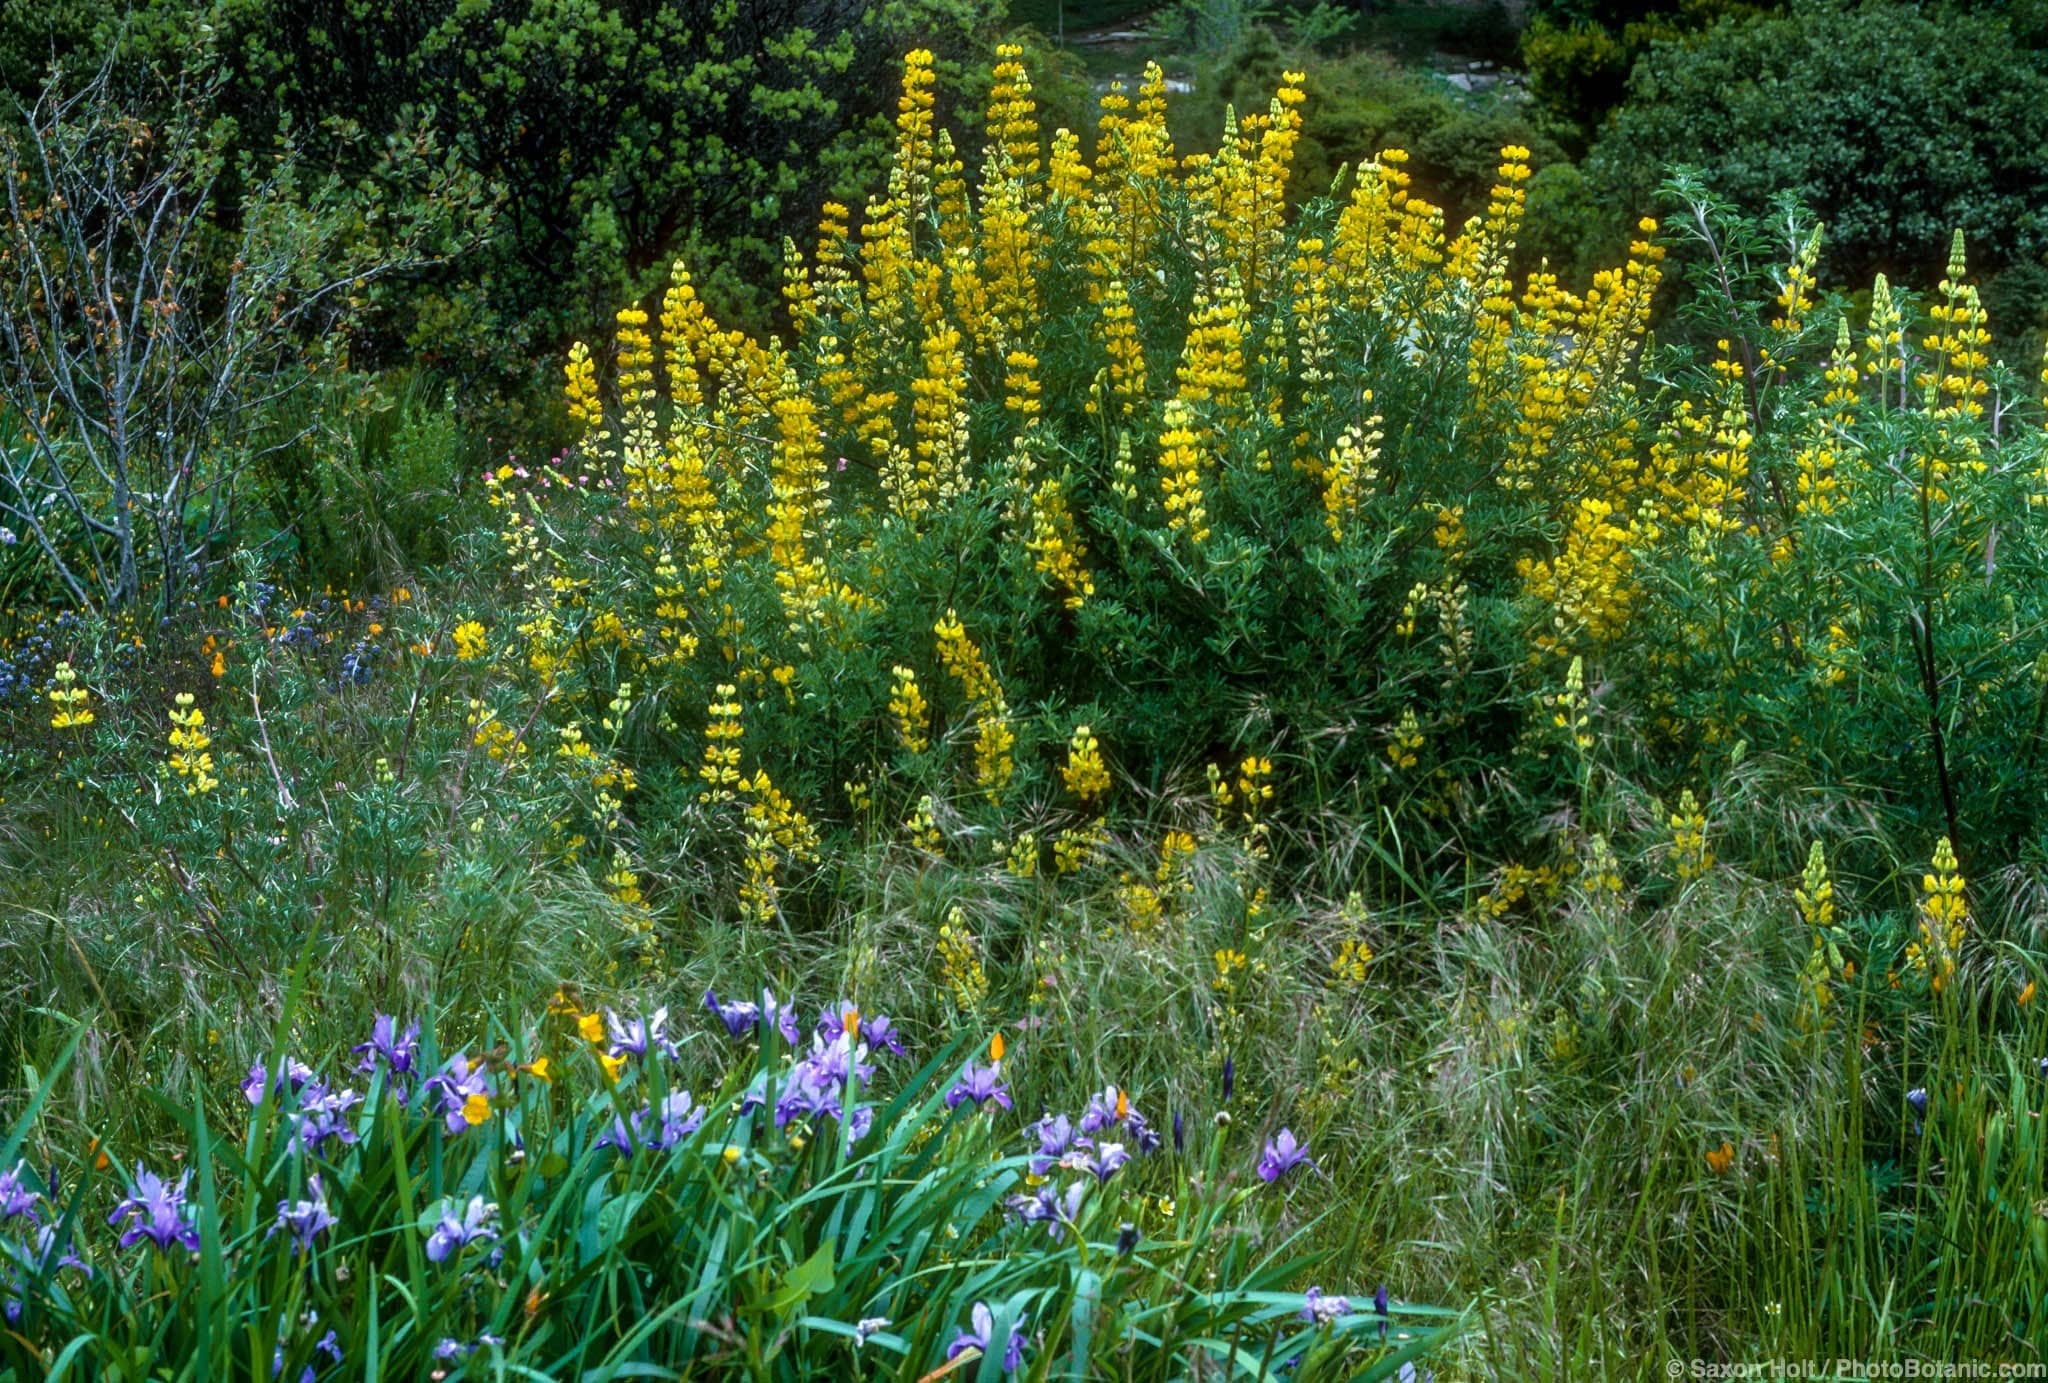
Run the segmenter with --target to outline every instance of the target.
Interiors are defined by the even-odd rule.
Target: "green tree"
[[[2004,11],[1933,10],[1881,0],[1856,6],[1810,5],[1781,14],[1724,20],[1695,38],[1660,41],[1643,54],[1630,79],[1628,97],[1588,158],[1588,172],[1619,212],[1646,207],[1664,167],[1683,163],[1704,169],[1707,182],[1740,206],[1761,211],[1777,192],[1793,192],[1827,223],[1827,269],[1838,281],[1865,282],[1875,270],[1918,281],[1941,262],[1952,229],[1965,231],[1974,262],[1991,269],[2039,257],[2048,240],[2048,53],[2026,46],[2027,33]]]

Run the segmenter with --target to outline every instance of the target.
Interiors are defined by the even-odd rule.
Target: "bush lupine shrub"
[[[620,704],[592,779],[632,768],[636,792],[591,821],[721,823],[750,866],[749,912],[773,914],[779,881],[808,867],[819,822],[892,821],[920,845],[965,832],[1040,859],[1034,842],[1086,835],[1114,802],[1068,786],[1077,736],[1134,788],[1160,791],[1206,772],[1226,813],[1240,761],[1278,762],[1319,800],[1418,812],[1403,867],[1457,875],[1467,839],[1538,834],[1543,813],[1588,802],[1587,725],[1616,736],[1619,773],[1674,794],[1731,751],[1811,766],[1821,782],[1869,784],[1918,840],[2008,852],[2041,827],[2040,796],[2017,791],[2014,732],[2043,705],[2043,437],[2032,396],[1992,362],[1960,246],[1929,310],[1879,283],[1867,323],[1816,297],[1821,229],[1795,213],[1760,231],[1686,187],[1668,236],[1699,280],[1687,320],[1723,347],[1644,357],[1644,332],[1666,249],[1647,220],[1626,262],[1575,293],[1544,271],[1510,280],[1527,151],[1506,148],[1490,206],[1455,235],[1407,188],[1403,154],[1391,150],[1289,212],[1299,87],[1231,124],[1216,154],[1175,154],[1156,67],[1135,99],[1112,89],[1091,165],[1071,132],[1040,138],[1025,71],[1010,49],[996,69],[983,154],[969,161],[932,121],[930,62],[914,53],[905,77],[895,169],[860,221],[829,205],[813,252],[788,251],[789,339],[756,339],[717,327],[680,267],[658,313],[622,311],[610,394],[587,348],[571,352],[567,390],[586,436],[569,465],[614,477],[616,487],[500,484],[505,546],[527,597],[502,659],[523,666],[525,696],[486,712],[500,728],[536,717],[583,743],[593,711]],[[1511,756],[1522,792],[1487,793],[1481,781]]]
[[[0,1366],[34,1376],[77,1368],[112,1378],[156,1378],[168,1366],[209,1378],[485,1377],[818,1376],[1163,1377],[1210,1368],[1219,1376],[1388,1378],[1441,1343],[1457,1314],[1389,1300],[1282,1289],[1314,1262],[1314,1222],[1288,1223],[1289,1191],[1316,1166],[1286,1129],[1260,1147],[1231,1131],[1227,1104],[1151,1127],[1124,1090],[1104,1089],[1083,1110],[1028,1122],[1012,1108],[1001,1038],[963,1062],[957,1046],[920,1059],[888,1018],[834,1003],[810,1026],[767,991],[752,1001],[706,995],[697,1023],[587,1011],[560,993],[539,1025],[494,1036],[490,1051],[438,1051],[432,1032],[381,1014],[354,1053],[318,1070],[283,1052],[255,1065],[242,1085],[247,1128],[216,1129],[194,1106],[182,1170],[113,1168],[66,1182],[24,1157],[48,1083],[0,1145]],[[701,1099],[679,1082],[688,1071],[712,1073]]]

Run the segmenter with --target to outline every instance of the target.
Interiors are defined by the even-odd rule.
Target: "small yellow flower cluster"
[[[1587,859],[1584,874],[1584,886],[1595,899],[1620,897],[1624,884],[1619,865],[1605,834],[1594,834],[1588,841]]]
[[[644,896],[630,857],[623,848],[615,846],[610,870],[603,879],[606,890],[622,907],[635,908],[644,905]]]
[[[1249,966],[1248,958],[1243,951],[1227,947],[1218,949],[1213,953],[1212,960],[1215,972],[1211,982],[1212,989],[1227,999],[1235,994],[1241,976]]]
[[[1087,555],[1058,479],[1047,479],[1033,493],[1031,507],[1032,529],[1026,545],[1035,558],[1035,569],[1049,579],[1062,596],[1064,607],[1078,611],[1095,592],[1094,580],[1085,565]]]
[[[1238,800],[1242,805],[1243,816],[1247,823],[1255,823],[1274,797],[1273,766],[1268,758],[1255,754],[1246,756],[1239,765],[1236,787]]]
[[[731,801],[741,780],[739,767],[742,754],[741,742],[744,732],[741,721],[742,709],[736,687],[728,682],[716,686],[714,699],[708,707],[708,721],[705,731],[704,761],[698,775],[708,786],[708,801]]]
[[[1038,872],[1040,852],[1039,839],[1035,833],[1027,830],[1020,833],[1010,846],[1005,857],[1005,868],[1011,876],[1021,879],[1034,878]]]
[[[484,656],[488,651],[488,636],[484,625],[475,620],[469,620],[456,625],[452,632],[456,656],[460,661],[473,661]]]
[[[1363,986],[1367,979],[1368,969],[1375,957],[1370,945],[1362,938],[1345,938],[1331,964],[1331,977],[1338,985],[1355,989]]]
[[[1098,860],[1108,842],[1107,828],[1098,820],[1082,826],[1063,829],[1054,842],[1055,873],[1062,876],[1075,873]]]
[[[940,960],[942,982],[963,1014],[977,1011],[989,994],[989,984],[980,958],[978,938],[968,929],[963,911],[956,905],[949,910],[946,921],[938,929],[937,947]]]
[[[898,740],[911,754],[922,754],[930,747],[926,732],[929,714],[928,705],[919,687],[914,670],[898,664],[892,671],[892,690],[889,707],[895,723]]]
[[[1379,479],[1377,466],[1382,438],[1381,417],[1375,412],[1363,424],[1350,426],[1340,435],[1330,454],[1325,470],[1326,484],[1323,496],[1326,524],[1334,542],[1343,543],[1347,524],[1355,521],[1364,496]],[[1364,402],[1368,407],[1373,401],[1368,390]]]
[[[1551,559],[1520,558],[1517,569],[1526,590],[1550,612],[1549,628],[1536,630],[1533,640],[1538,649],[1564,656],[1599,650],[1623,631],[1638,594],[1631,579],[1638,537],[1610,501],[1588,496],[1580,499],[1574,508],[1562,549]]]
[[[1008,704],[999,681],[976,645],[969,638],[956,613],[949,609],[935,627],[940,661],[959,682],[976,716],[976,776],[978,784],[993,797],[1009,783],[1014,768],[1011,752],[1015,742]]]
[[[597,430],[602,424],[602,409],[599,397],[594,363],[587,347],[580,341],[570,347],[565,368],[568,409],[572,420],[585,430]]]
[[[71,663],[67,660],[59,663],[53,673],[54,684],[46,695],[54,711],[50,723],[53,728],[61,730],[80,729],[94,722],[95,716],[90,707],[90,694],[86,688],[77,684],[77,675]]]
[[[1964,882],[1950,840],[1944,836],[1937,844],[1932,861],[1932,872],[1923,876],[1918,941],[1907,945],[1907,960],[1917,972],[1927,977],[1932,991],[1939,995],[1955,972],[1959,950],[1966,937],[1969,915]]]
[[[1816,421],[1814,435],[1796,457],[1796,513],[1801,516],[1830,514],[1836,509],[1840,487],[1837,472],[1843,457],[1842,436],[1854,420],[1858,369],[1846,315],[1838,321],[1837,340],[1823,375],[1829,387],[1820,403],[1824,410],[1832,410]]]
[[[1086,806],[1091,806],[1111,785],[1111,779],[1101,754],[1097,740],[1089,726],[1076,726],[1070,741],[1067,760],[1060,770],[1062,780],[1068,790]]]
[[[1161,842],[1159,863],[1156,873],[1156,880],[1162,889],[1176,886],[1184,893],[1192,885],[1186,874],[1186,866],[1197,852],[1198,845],[1194,836],[1184,831],[1174,830],[1166,833]]]
[[[792,630],[801,627],[817,610],[831,588],[824,574],[824,560],[812,551],[813,538],[821,537],[829,506],[823,448],[813,399],[801,386],[793,368],[785,367],[773,408],[778,426],[770,477],[771,496],[767,508],[767,538],[776,581]]]
[[[932,798],[927,795],[922,797],[913,813],[904,823],[904,829],[914,847],[929,854],[936,855],[943,853],[944,839],[936,824]]]
[[[1672,850],[1674,869],[1679,879],[1686,880],[1703,876],[1715,862],[1706,840],[1707,819],[1692,790],[1688,788],[1682,791],[1677,809],[1668,820],[1673,833]]]
[[[1186,401],[1176,398],[1166,401],[1159,457],[1163,501],[1169,529],[1187,533],[1191,542],[1198,546],[1210,536],[1203,492],[1203,475],[1207,460]]]
[[[1832,980],[1839,974],[1845,977],[1853,975],[1853,968],[1843,961],[1833,936],[1835,916],[1834,893],[1823,846],[1817,839],[1812,845],[1799,887],[1794,892],[1795,905],[1810,934],[1810,952],[1797,980],[1808,999],[1794,1019],[1804,1028],[1818,1027],[1832,999]]]
[[[653,399],[654,371],[655,358],[652,339],[647,330],[649,318],[645,310],[630,306],[617,312],[617,381],[621,400],[629,412],[647,407]]]
[[[492,760],[502,762],[508,759],[526,755],[529,750],[524,738],[501,718],[496,711],[478,699],[470,699],[466,722],[472,732],[472,742],[475,747],[483,749]]]
[[[1502,869],[1495,883],[1479,901],[1478,908],[1481,915],[1490,919],[1502,918],[1534,890],[1539,901],[1553,901],[1573,867],[1568,861],[1563,867],[1546,864],[1533,868],[1517,863],[1510,863]]]
[[[1585,689],[1583,659],[1574,655],[1567,671],[1564,688],[1560,693],[1543,698],[1552,709],[1552,725],[1565,731],[1579,751],[1589,750],[1595,742],[1590,730],[1589,711],[1590,701]]]
[[[1414,768],[1419,761],[1418,753],[1424,744],[1424,737],[1414,710],[1411,706],[1404,710],[1401,720],[1394,731],[1386,752],[1394,769],[1403,772]]]
[[[185,781],[185,792],[189,795],[202,795],[219,786],[219,779],[213,775],[214,764],[209,749],[211,738],[206,732],[204,713],[195,706],[192,693],[176,694],[174,707],[169,714],[172,727],[168,737],[171,753],[168,759],[168,767],[172,773]]]
[[[1166,913],[1165,903],[1159,891],[1148,882],[1126,873],[1115,891],[1130,933],[1139,936],[1150,936],[1161,928]]]
[[[1804,325],[1806,315],[1813,307],[1812,295],[1817,283],[1816,273],[1822,241],[1821,227],[1816,226],[1804,239],[1785,271],[1779,293],[1775,299],[1779,314],[1771,320],[1772,327],[1789,335],[1796,335]]]
[[[745,811],[748,829],[744,861],[745,879],[739,892],[744,915],[761,923],[773,920],[777,904],[779,861],[816,862],[819,844],[814,825],[773,784],[765,769],[758,769],[751,779],[743,779],[740,786],[747,795]]]
[[[1991,339],[1977,288],[1964,283],[1966,268],[1963,231],[1955,230],[1946,274],[1937,289],[1942,299],[1927,310],[1937,329],[1921,341],[1933,358],[1933,366],[1917,377],[1933,417],[1942,420],[1981,416],[1989,384],[1983,376],[1990,363],[1986,351]]]

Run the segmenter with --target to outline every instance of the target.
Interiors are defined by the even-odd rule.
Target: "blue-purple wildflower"
[[[1076,1222],[1089,1186],[1085,1180],[1076,1180],[1070,1184],[1064,1194],[1057,1192],[1051,1184],[1042,1184],[1030,1192],[1010,1197],[1005,1203],[1024,1223],[1045,1223],[1050,1237],[1057,1241],[1062,1238],[1065,1224]]]
[[[121,1248],[127,1248],[146,1238],[164,1252],[176,1245],[196,1253],[202,1245],[198,1229],[192,1222],[186,1189],[190,1178],[189,1171],[173,1185],[138,1164],[132,1192],[109,1217],[108,1224],[119,1226],[125,1219],[130,1223],[118,1242]]]
[[[645,1061],[652,1052],[659,1052],[673,1060],[678,1056],[676,1044],[666,1035],[667,1007],[656,1010],[651,1017],[622,1020],[616,1013],[606,1012],[606,1022],[611,1041],[610,1054],[614,1059],[630,1055]]]
[[[1311,1286],[1305,1294],[1303,1307],[1300,1314],[1304,1321],[1317,1326],[1329,1326],[1339,1319],[1352,1313],[1354,1307],[1347,1296],[1324,1294],[1319,1287]]]
[[[486,1201],[480,1196],[472,1196],[459,1216],[452,1198],[444,1201],[436,1227],[429,1236],[426,1246],[426,1256],[434,1263],[444,1263],[469,1244],[479,1242],[494,1242],[499,1236],[491,1226],[498,1213],[497,1205]]]
[[[1094,1177],[1099,1184],[1104,1183],[1129,1160],[1130,1154],[1121,1143],[1105,1143],[1091,1147],[1083,1139],[1082,1144],[1067,1154],[1058,1165],[1068,1170],[1083,1172]]]
[[[304,1253],[311,1250],[317,1237],[338,1223],[326,1200],[320,1177],[316,1174],[308,1177],[308,1197],[297,1201],[278,1203],[276,1222],[270,1231],[272,1236],[281,1230],[292,1234],[297,1252]]]
[[[636,1150],[664,1151],[681,1143],[700,1128],[704,1120],[704,1111],[687,1091],[675,1091],[664,1097],[658,1118],[651,1106],[633,1112],[629,1121],[615,1117],[613,1129],[597,1140],[597,1146],[614,1148],[623,1156],[629,1156]]]
[[[704,998],[705,1006],[723,1025],[731,1037],[739,1038],[751,1035],[760,1022],[760,1010],[758,1005],[741,1000],[719,1001],[713,989],[707,988]]]
[[[379,1014],[374,1018],[370,1040],[353,1047],[353,1052],[363,1057],[357,1068],[363,1074],[372,1074],[381,1066],[390,1072],[392,1088],[402,1093],[417,1072],[420,1025],[416,1022],[410,1023],[401,1032],[393,1015]]]
[[[469,1099],[474,1096],[489,1096],[491,1092],[485,1072],[480,1065],[473,1067],[465,1053],[458,1053],[450,1059],[442,1071],[425,1082],[424,1089],[438,1101],[438,1107],[450,1134],[460,1134],[473,1127],[466,1115]]]
[[[776,1102],[774,1115],[775,1125],[779,1130],[798,1118],[841,1117],[842,1109],[837,1086],[801,1063],[792,1068],[781,1097]]]
[[[33,1180],[26,1178],[26,1162],[18,1162],[14,1168],[0,1172],[0,1223],[22,1216],[32,1224],[38,1223],[36,1208],[40,1195]]]
[[[260,1105],[267,1095],[296,1094],[314,1080],[314,1073],[310,1067],[294,1058],[286,1057],[273,1082],[263,1061],[252,1063],[241,1089],[250,1106]]]
[[[1274,1139],[1268,1140],[1257,1168],[1258,1175],[1267,1183],[1275,1183],[1292,1170],[1302,1165],[1315,1166],[1305,1147],[1298,1141],[1290,1129],[1282,1128]]]
[[[970,1063],[960,1078],[945,1094],[944,1102],[948,1108],[956,1108],[961,1104],[971,1100],[979,1108],[992,1101],[1007,1110],[1013,1107],[1007,1087],[1000,1083],[1000,1065],[980,1066]]]
[[[849,1034],[871,1047],[884,1050],[895,1056],[906,1055],[894,1020],[882,1014],[867,1015],[861,1013],[850,1001],[842,1000],[822,1010],[815,1029],[816,1036],[828,1042]]]
[[[1029,1160],[1029,1171],[1035,1177],[1043,1177],[1076,1146],[1076,1136],[1072,1121],[1064,1114],[1046,1116],[1026,1129],[1039,1140],[1038,1153]]]
[[[949,1346],[947,1357],[950,1361],[971,1347],[986,1357],[992,1349],[991,1337],[994,1331],[994,1314],[985,1302],[975,1302],[971,1312],[971,1328],[961,1329],[955,1341]],[[1004,1372],[1016,1372],[1022,1365],[1025,1337],[1021,1325],[1013,1323],[1003,1356]]]
[[[362,1101],[362,1095],[354,1090],[331,1090],[324,1081],[315,1080],[306,1084],[299,1092],[298,1109],[287,1115],[292,1128],[292,1144],[295,1149],[317,1152],[330,1140],[347,1145],[357,1142],[357,1133],[347,1120],[347,1113]]]

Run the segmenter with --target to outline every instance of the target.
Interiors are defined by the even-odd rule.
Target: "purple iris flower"
[[[1380,1336],[1384,1339],[1388,1330],[1390,1315],[1389,1310],[1390,1302],[1387,1287],[1383,1284],[1377,1287],[1374,1296],[1374,1310],[1379,1319]]]
[[[453,1362],[467,1357],[488,1346],[503,1346],[503,1338],[484,1332],[473,1343],[465,1344],[451,1337],[444,1338],[437,1343],[433,1352],[435,1359],[445,1362]]]
[[[822,1037],[814,1037],[811,1051],[798,1066],[809,1070],[821,1083],[845,1085],[850,1075],[864,1086],[873,1080],[876,1067],[865,1061],[869,1049],[864,1043],[857,1045],[843,1033],[830,1041]]]
[[[816,1029],[816,1034],[828,1042],[846,1035],[849,1021],[855,1024],[854,1036],[860,1041],[898,1056],[906,1055],[894,1020],[884,1015],[863,1015],[851,1002],[842,1000],[822,1011]]]
[[[1185,1129],[1182,1111],[1176,1109],[1173,1115],[1172,1124],[1173,1143],[1176,1154],[1183,1154],[1185,1150]]]
[[[439,1219],[426,1244],[426,1254],[429,1260],[438,1264],[445,1262],[470,1243],[495,1241],[499,1235],[490,1227],[498,1213],[498,1206],[473,1195],[458,1218],[452,1198],[443,1202]]]
[[[1324,1294],[1319,1287],[1311,1286],[1304,1296],[1304,1304],[1300,1314],[1303,1321],[1319,1326],[1327,1326],[1352,1312],[1353,1306],[1346,1296]]]
[[[948,1349],[947,1358],[951,1360],[970,1348],[978,1349],[984,1357],[990,1353],[994,1322],[993,1312],[985,1302],[975,1302],[971,1314],[971,1328],[960,1330],[958,1336]],[[1021,1367],[1025,1338],[1021,1325],[1013,1323],[1003,1357],[1003,1368],[1006,1373],[1015,1372]]]
[[[39,1223],[35,1208],[40,1197],[32,1181],[25,1182],[24,1175],[27,1171],[25,1162],[18,1162],[14,1168],[0,1172],[0,1224],[18,1216],[24,1217],[32,1224]]]
[[[763,1023],[776,1029],[791,1048],[799,1045],[801,1038],[800,1025],[795,1002],[783,1003],[777,1000],[771,992],[764,988],[762,992],[761,1013]]]
[[[336,1365],[342,1362],[343,1356],[336,1331],[330,1330],[314,1346],[315,1354],[326,1353]],[[274,1349],[272,1365],[272,1377],[276,1378],[284,1369],[285,1342],[281,1339]],[[298,1378],[298,1383],[314,1383],[318,1376],[315,1366],[309,1362],[303,1369]]]
[[[1055,1164],[1074,1148],[1076,1142],[1073,1124],[1067,1116],[1061,1114],[1043,1118],[1027,1128],[1027,1132],[1036,1136],[1039,1142],[1039,1151],[1029,1162],[1030,1175],[1043,1178]]]
[[[67,1249],[59,1256],[55,1226],[42,1226],[36,1232],[33,1253],[22,1247],[11,1247],[9,1254],[30,1276],[49,1277],[55,1268],[74,1268],[89,1275],[90,1270],[83,1261]],[[9,1297],[0,1306],[0,1313],[10,1325],[17,1323],[25,1307],[23,1299]],[[0,1283],[6,1282],[9,1274],[0,1271]]]
[[[980,1108],[992,1100],[1006,1110],[1014,1108],[1006,1086],[999,1083],[1000,1071],[999,1065],[979,1066],[969,1063],[961,1077],[945,1094],[944,1101],[948,1108],[956,1108],[964,1102],[971,1100]]]
[[[1128,1093],[1112,1085],[1091,1096],[1079,1124],[1082,1133],[1094,1133],[1110,1128],[1119,1123],[1129,1121],[1139,1128],[1145,1127],[1143,1119],[1128,1097]],[[1118,1108],[1121,1101],[1124,1111],[1119,1115]]]
[[[1063,1237],[1065,1224],[1076,1222],[1088,1188],[1087,1181],[1077,1180],[1070,1184],[1063,1196],[1049,1184],[1040,1185],[1033,1192],[1010,1197],[1006,1204],[1024,1223],[1045,1223],[1050,1237],[1057,1241]]]
[[[402,1089],[405,1081],[416,1074],[420,1027],[417,1022],[412,1022],[400,1033],[393,1015],[379,1014],[374,1019],[372,1033],[368,1041],[353,1048],[353,1052],[363,1057],[357,1069],[364,1074],[374,1074],[380,1062],[390,1071],[394,1088]]]
[[[815,1073],[800,1065],[792,1069],[791,1076],[775,1106],[775,1124],[779,1130],[798,1118],[842,1117],[842,1105],[835,1086],[817,1077]]]
[[[312,1249],[315,1238],[338,1223],[325,1198],[320,1178],[316,1173],[308,1178],[308,1198],[292,1202],[279,1201],[276,1222],[269,1233],[273,1235],[280,1230],[288,1231],[294,1237],[296,1252],[305,1253]]]
[[[1095,1177],[1098,1184],[1104,1183],[1129,1160],[1130,1155],[1123,1145],[1118,1143],[1104,1143],[1098,1146],[1082,1144],[1062,1158],[1059,1165],[1068,1170],[1084,1172]]]
[[[1256,1171],[1263,1181],[1272,1184],[1297,1167],[1304,1165],[1315,1166],[1305,1146],[1297,1141],[1290,1129],[1282,1128],[1275,1138],[1267,1141]]]
[[[120,1247],[128,1248],[146,1237],[165,1252],[177,1244],[196,1254],[201,1246],[200,1234],[191,1221],[186,1189],[190,1178],[189,1171],[173,1186],[138,1164],[132,1193],[109,1215],[109,1225],[119,1225],[125,1219],[132,1221],[119,1240]]]
[[[730,1036],[737,1038],[749,1036],[760,1022],[760,1010],[758,1005],[742,1001],[720,1002],[712,989],[706,988],[704,999],[706,1008],[721,1021]]]
[[[637,1147],[661,1152],[679,1144],[699,1129],[704,1121],[704,1111],[687,1091],[675,1091],[664,1097],[658,1118],[651,1106],[632,1113],[630,1129],[625,1119],[615,1119],[613,1129],[598,1140],[598,1146],[615,1148],[622,1156],[630,1156]]]
[[[652,1017],[621,1020],[615,1013],[607,1012],[606,1019],[611,1040],[610,1055],[615,1058],[631,1055],[645,1061],[652,1051],[658,1051],[672,1059],[678,1056],[677,1046],[664,1033],[669,1010],[664,1007],[656,1010]]]
[[[472,1126],[466,1115],[467,1102],[473,1096],[488,1096],[491,1092],[485,1073],[481,1066],[472,1067],[466,1054],[459,1053],[450,1059],[442,1072],[428,1079],[423,1088],[437,1099],[448,1130],[451,1134],[462,1134]]]
[[[664,1149],[674,1146],[698,1131],[704,1121],[704,1110],[696,1105],[692,1096],[687,1091],[675,1091],[667,1095],[661,1104],[659,1118],[659,1147]]]
[[[906,1055],[897,1026],[891,1018],[879,1014],[861,1020],[860,1037],[871,1046],[885,1050],[891,1054],[900,1057]]]
[[[1078,1126],[1083,1134],[1097,1133],[1121,1124],[1125,1126],[1129,1140],[1141,1154],[1150,1154],[1163,1146],[1163,1140],[1130,1100],[1128,1093],[1112,1085],[1091,1096]]]
[[[863,1104],[855,1107],[848,1116],[845,1122],[847,1142],[849,1146],[865,1137],[873,1125],[876,1110],[872,1104]]]
[[[299,1109],[289,1116],[293,1127],[292,1141],[295,1148],[319,1152],[323,1144],[332,1139],[346,1145],[357,1142],[357,1134],[346,1118],[348,1111],[363,1101],[361,1094],[352,1090],[331,1090],[324,1082],[316,1081],[307,1084],[299,1093]]]
[[[296,1093],[313,1080],[315,1074],[309,1066],[293,1058],[286,1057],[274,1082],[270,1078],[267,1068],[262,1061],[254,1062],[240,1087],[250,1106],[260,1105],[268,1093],[282,1094]]]

